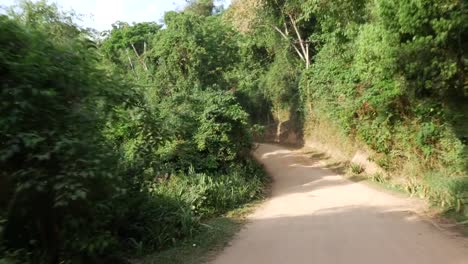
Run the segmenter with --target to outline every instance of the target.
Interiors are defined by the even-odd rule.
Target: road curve
[[[249,222],[228,247],[213,260],[212,264],[373,264],[468,264],[468,244],[466,239],[438,229],[424,221],[413,212],[419,209],[420,204],[410,199],[399,197],[376,189],[362,183],[352,182],[323,167],[319,161],[309,158],[302,153],[274,145],[261,144],[254,154],[273,178],[272,197],[267,201],[249,217]]]

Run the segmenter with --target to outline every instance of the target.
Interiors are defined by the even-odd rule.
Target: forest
[[[235,0],[225,10],[211,0],[190,0],[182,10],[167,12],[161,22],[128,23],[117,21],[109,31],[101,32],[79,26],[77,13],[63,10],[51,2],[22,0],[0,15],[0,263],[123,263],[134,256],[169,249],[176,243],[206,230],[206,221],[267,196],[269,178],[251,154],[257,141],[282,141],[277,129],[286,129],[297,135],[297,145],[313,138],[349,153],[366,148],[374,162],[386,171],[386,175],[370,175],[383,181],[393,182],[409,193],[424,198],[456,218],[468,218],[468,2],[463,0]]]

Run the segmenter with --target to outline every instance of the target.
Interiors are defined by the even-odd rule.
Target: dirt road
[[[256,156],[264,165],[274,180],[271,198],[250,217],[250,221],[229,246],[214,259],[213,264],[379,264],[468,264],[468,244],[466,239],[438,229],[420,218],[414,212],[422,209],[422,204],[414,200],[396,196],[361,183],[352,182],[323,167],[319,161],[308,158],[303,154],[273,145],[261,145],[256,152]]]

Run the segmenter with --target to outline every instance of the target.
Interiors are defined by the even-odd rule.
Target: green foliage
[[[44,34],[47,34],[47,37],[52,39],[57,42],[68,42],[79,36],[83,30],[76,26],[74,21],[78,16],[72,11],[66,12],[59,9],[56,4],[50,4],[45,0],[40,0],[35,3],[27,0],[19,0],[17,4],[7,9],[8,16],[23,24],[34,28]]]
[[[122,198],[118,200],[126,206],[113,208],[111,209],[119,210],[113,214],[115,225],[118,225],[119,234],[123,239],[122,244],[126,247],[128,252],[134,252],[140,254],[170,247],[175,242],[180,239],[191,235],[199,229],[199,218],[187,203],[177,198],[165,193],[151,194],[148,192],[143,193],[137,192]]]
[[[117,23],[102,42],[89,40],[92,33],[75,26],[73,14],[63,12],[43,1],[35,4],[25,0],[7,16],[0,16],[0,72],[2,105],[0,163],[0,262],[69,263],[103,263],[115,261],[114,256],[130,253],[139,253],[166,248],[199,230],[201,218],[215,216],[259,197],[263,188],[263,175],[258,167],[250,162],[251,138],[247,114],[239,104],[232,88],[238,81],[233,73],[239,58],[237,34],[217,16],[201,16],[190,12],[166,14],[166,29],[154,23],[127,24]],[[204,201],[192,201],[193,196]]]
[[[161,28],[161,26],[153,22],[147,22],[130,25],[124,22],[117,22],[113,24],[113,29],[108,32],[105,40],[100,47],[101,52],[109,59],[114,61],[115,63],[126,64],[127,60],[118,61],[121,57],[129,54],[138,56],[144,54],[152,38]],[[119,54],[123,52],[126,54]]]
[[[167,12],[165,16],[165,22],[167,29],[161,31],[154,39],[152,46],[153,48],[149,55],[151,62],[156,65],[154,76],[161,88],[165,88],[162,92],[164,96],[172,91],[180,91],[187,92],[188,90],[212,88],[219,90],[226,90],[231,89],[229,80],[226,74],[234,68],[234,64],[238,59],[235,37],[237,35],[229,27],[223,24],[221,19],[215,16],[207,17],[203,17],[188,13]]]
[[[100,206],[104,206],[112,195],[118,192],[119,177],[112,165],[116,160],[108,145],[100,134],[100,124],[110,115],[109,106],[115,99],[110,90],[119,91],[121,86],[113,84],[105,74],[97,69],[94,55],[87,42],[76,37],[74,41],[50,42],[42,31],[34,29],[28,21],[23,26],[3,15],[0,19],[1,36],[0,41],[1,73],[0,77],[2,81],[1,96],[2,104],[0,165],[2,178],[7,184],[2,187],[2,193],[8,193],[1,202],[7,221],[2,235],[7,248],[31,250],[31,255],[25,254],[24,258],[35,258],[52,263],[62,258],[62,253],[87,255],[102,254],[112,247],[113,241],[107,237],[110,234],[96,232],[106,226],[106,221],[89,223],[90,216],[97,213]],[[74,236],[79,233],[81,241],[94,241],[86,246],[65,242],[64,238]],[[90,232],[80,232],[83,228]],[[64,33],[63,38],[70,37]]]
[[[276,89],[276,85],[267,88],[264,84],[264,76],[266,71],[274,58],[274,54],[271,54],[266,44],[258,38],[253,38],[252,36],[242,35],[238,34],[237,43],[239,50],[239,60],[236,64],[236,66],[229,74],[229,79],[233,82],[232,86],[238,101],[245,110],[249,113],[251,123],[259,123],[264,124],[273,119],[271,116],[271,109],[272,101],[268,93],[268,88]]]
[[[297,86],[298,72],[295,61],[288,57],[283,50],[283,54],[277,54],[274,60],[269,66],[267,71],[261,79],[260,87],[264,90],[264,94],[270,99],[275,107],[283,108],[287,109],[291,102],[297,92]]]
[[[317,28],[310,38],[315,43],[317,50],[313,65],[302,77],[300,91],[304,98],[309,98],[309,115],[327,119],[350,138],[366,144],[381,157],[376,161],[390,171],[401,175],[406,173],[422,186],[432,186],[427,189],[435,203],[449,205],[449,210],[457,206],[453,199],[463,192],[466,170],[466,146],[455,128],[468,119],[460,110],[454,110],[449,105],[462,105],[468,102],[466,91],[467,78],[466,47],[462,43],[468,39],[466,4],[462,1],[402,1],[398,0],[386,1],[318,1],[312,0],[303,4],[304,16],[316,18]],[[426,184],[423,179],[428,172],[435,174],[430,182],[452,182],[451,178],[456,178],[458,189],[449,184]],[[403,168],[417,167],[409,172]]]
[[[146,51],[131,58],[132,62],[129,66],[123,57],[117,61],[105,60],[107,68],[112,71],[117,69],[131,81],[140,85],[135,91],[134,100],[131,104],[116,109],[115,117],[107,122],[104,134],[109,141],[113,142],[115,151],[120,154],[120,164],[124,170],[135,178],[133,182],[137,189],[152,191],[134,192],[131,196],[140,198],[125,201],[126,206],[122,209],[119,230],[130,240],[129,245],[138,251],[162,249],[170,246],[183,237],[190,236],[199,229],[199,218],[218,215],[251,200],[258,198],[263,186],[262,173],[248,162],[252,143],[248,124],[248,116],[230,90],[235,81],[232,72],[238,59],[236,34],[217,17],[201,16],[188,12],[180,13],[170,12],[165,15],[166,28],[145,35]],[[103,41],[101,51],[106,53],[110,46],[118,54],[125,54],[126,46],[116,45],[115,36],[125,36],[126,32],[138,32],[139,24],[114,29],[109,37]],[[234,164],[242,164],[241,168]],[[252,174],[252,178],[244,177]]]
[[[136,165],[135,167],[146,168],[152,174],[157,173],[161,174],[179,171],[186,171],[190,167],[194,167],[198,171],[224,171],[230,164],[247,158],[251,147],[250,132],[247,126],[248,116],[236,101],[234,96],[228,93],[219,91],[199,91],[190,95],[179,93],[166,98],[157,105],[157,112],[153,110],[140,114],[146,119],[125,119],[121,124],[113,123],[108,134],[115,136],[121,134],[119,144],[126,162]]]
[[[125,207],[120,206],[109,208],[112,212],[114,222],[119,228],[120,235],[126,238],[125,245],[135,250],[139,250],[143,253],[169,248],[183,238],[190,237],[197,234],[203,230],[201,221],[211,217],[220,215],[254,200],[263,197],[266,179],[261,167],[250,160],[240,165],[233,165],[225,174],[207,174],[194,172],[193,168],[186,173],[181,173],[170,175],[163,179],[149,182],[145,192],[135,191],[130,190],[128,194],[119,198],[115,204],[124,203]]]
[[[262,197],[264,189],[265,177],[259,166],[251,162],[248,162],[243,164],[231,167],[226,174],[220,175],[210,175],[191,172],[183,175],[173,175],[170,180],[162,184],[154,184],[153,192],[159,195],[166,195],[182,201],[190,207],[194,214],[200,217],[205,218],[222,214],[237,208],[241,205]]]
[[[212,15],[215,7],[214,2],[214,0],[189,0],[188,2],[187,0],[187,5],[184,9],[184,12],[189,13],[190,13],[201,16],[208,16]]]
[[[466,209],[466,201],[468,186],[468,182],[466,177],[445,177],[434,172],[428,172],[423,179],[423,183],[418,191],[424,196],[426,196],[432,203],[437,205],[444,209],[453,211],[457,213],[463,213],[464,209]]]
[[[354,174],[358,175],[364,172],[364,168],[360,165],[358,164],[352,163],[350,167],[351,168],[351,172]]]
[[[466,5],[463,1],[438,1],[429,0],[425,1],[382,1],[377,4],[377,12],[382,18],[382,23],[388,31],[399,35],[402,51],[399,57],[401,65],[399,65],[407,79],[411,82],[411,90],[417,94],[432,95],[461,94],[466,93],[466,55],[468,51],[466,45],[462,44],[467,37],[468,27],[466,23],[467,18]]]
[[[241,107],[236,102],[234,96],[223,94],[221,91],[212,93],[204,94],[204,100],[203,105],[206,106],[201,113],[198,118],[200,125],[194,136],[195,142],[199,151],[206,154],[206,163],[208,167],[217,168],[225,166],[231,162],[247,157],[251,148],[250,130],[247,129],[247,115]]]
[[[111,122],[106,133],[111,140],[116,140],[125,163],[142,169],[148,177],[157,177],[166,173],[185,171],[192,166],[197,172],[216,171],[224,171],[232,163],[247,158],[250,147],[250,132],[248,128],[248,116],[237,102],[236,98],[228,91],[234,84],[232,71],[238,58],[236,47],[235,33],[217,17],[198,16],[189,12],[180,13],[170,12],[165,15],[166,28],[148,36],[148,48],[141,58],[145,60],[146,68],[135,68],[137,79],[127,68],[128,78],[142,85],[139,89],[141,95],[140,106],[131,111],[124,109],[120,111],[122,123]],[[121,52],[126,48],[113,45],[111,36],[102,43],[104,51],[110,45]],[[135,32],[138,24],[124,30]],[[119,35],[122,28],[114,28],[113,34]],[[139,78],[143,76],[150,78]]]

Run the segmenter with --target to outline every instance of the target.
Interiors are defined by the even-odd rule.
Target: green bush
[[[433,203],[452,209],[459,206],[455,201],[461,192],[452,190],[467,188],[463,181],[467,173],[466,145],[463,141],[463,134],[458,127],[468,120],[461,107],[468,102],[467,85],[467,48],[462,43],[468,39],[467,15],[467,4],[456,0],[438,1],[432,0],[416,1],[391,0],[391,1],[344,1],[340,4],[330,2],[310,1],[304,4],[305,15],[314,17],[317,21],[315,33],[309,38],[316,43],[317,49],[313,64],[302,76],[300,91],[312,107],[308,108],[311,119],[319,116],[337,127],[353,141],[366,145],[376,153],[377,162],[390,172],[406,176],[410,190],[416,185],[425,186]],[[433,175],[428,179],[427,174]]]
[[[222,214],[237,208],[242,205],[262,197],[264,194],[264,190],[266,177],[260,167],[256,164],[252,162],[248,162],[240,166],[232,167],[226,174],[218,175],[211,175],[192,172],[188,174],[181,174],[172,176],[169,181],[159,184],[155,184],[153,188],[153,192],[159,195],[167,195],[173,198],[178,199],[189,205],[190,207],[197,216],[204,218]]]
[[[18,7],[8,10],[8,16],[0,15],[0,78],[1,82],[0,157],[0,263],[103,263],[119,261],[115,257],[164,249],[199,230],[201,219],[219,215],[261,196],[264,185],[263,173],[251,160],[250,153],[252,146],[248,115],[240,105],[232,87],[237,81],[233,72],[239,59],[236,42],[236,33],[217,16],[202,16],[188,12],[166,14],[166,29],[155,23],[126,24],[117,23],[104,41],[92,39],[92,33],[75,25],[73,16],[44,1],[37,2],[21,1]]]
[[[9,248],[26,249],[32,253],[30,257],[52,262],[61,258],[62,252],[86,254],[92,252],[104,252],[113,244],[112,239],[107,239],[109,234],[98,232],[107,224],[99,221],[89,224],[90,216],[96,213],[101,205],[115,193],[119,181],[119,177],[112,165],[116,159],[100,132],[100,125],[109,114],[108,105],[115,99],[109,95],[110,88],[119,91],[119,85],[115,85],[96,66],[96,62],[87,42],[77,37],[75,42],[54,43],[48,40],[46,33],[21,25],[5,16],[0,16],[0,51],[1,107],[1,141],[0,158],[1,178],[6,184],[1,186],[1,192],[6,194],[0,203],[7,219],[3,232],[3,244]],[[83,248],[83,244],[65,243],[66,238],[80,233],[82,241],[93,241],[87,248]],[[90,232],[80,232],[83,228]]]
[[[140,253],[164,249],[171,246],[177,241],[193,234],[199,227],[199,218],[191,209],[188,204],[166,193],[151,194],[147,192],[136,192],[129,196],[122,197],[117,201],[126,206],[120,206],[116,203],[114,208],[114,212],[105,212],[114,216],[113,220],[118,232],[119,237],[123,240],[121,242],[125,247],[127,252],[136,252]]]

